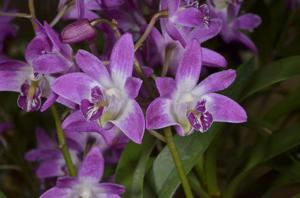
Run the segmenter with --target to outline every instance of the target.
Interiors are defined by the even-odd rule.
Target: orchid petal
[[[136,143],[141,144],[144,133],[145,127],[145,121],[143,112],[140,107],[138,103],[135,100],[129,99],[126,106],[123,111],[121,115],[114,120],[110,121],[112,123],[117,127],[130,139]]]
[[[171,112],[171,107],[172,103],[171,99],[163,98],[161,97],[156,99],[148,106],[146,113],[146,125],[147,129],[160,129],[169,126],[177,125],[176,121],[175,121],[173,116]]]
[[[129,34],[124,34],[117,42],[113,48],[110,60],[110,70],[112,78],[115,82],[119,82],[122,86],[125,82],[128,77],[132,76],[133,69],[134,51],[134,46],[132,38],[133,37]]]
[[[251,39],[249,37],[242,33],[236,33],[234,40],[238,41],[245,45],[248,48],[254,53],[257,53],[257,49],[255,45]]]
[[[92,54],[84,50],[79,50],[76,55],[75,58],[77,63],[81,70],[98,81],[102,84],[104,85],[108,85],[111,83],[111,79],[108,71],[101,61],[98,58]]]
[[[52,90],[57,94],[62,97],[75,103],[80,104],[81,100],[84,99],[89,99],[91,95],[91,89],[97,86],[100,86],[99,83],[87,75],[83,73],[71,73],[62,76],[56,79],[52,86]]]
[[[181,11],[179,11],[172,17],[170,19],[172,22],[186,27],[195,27],[199,26],[203,24],[203,19],[202,21],[203,16],[202,14],[197,8],[191,7],[192,8],[187,8]]]
[[[55,177],[59,176],[64,175],[64,173],[62,169],[62,164],[61,164],[59,159],[48,159],[50,160],[43,161],[39,166],[36,172],[38,178],[42,179],[44,178]]]
[[[33,39],[32,40],[27,46],[25,52],[25,57],[27,61],[27,62],[31,63],[34,59],[43,54],[47,52],[51,51],[51,46],[50,46],[48,41],[46,37],[44,35],[42,36],[37,36]]]
[[[222,21],[218,19],[211,19],[209,23],[208,27],[203,26],[201,27],[196,28],[193,30],[191,32],[188,37],[190,38],[188,39],[196,39],[201,43],[202,43],[216,36],[221,31],[222,25]]]
[[[52,188],[48,190],[39,197],[42,198],[58,198],[56,197],[63,198],[67,198],[70,192],[70,189],[64,188],[52,187],[54,188]]]
[[[60,188],[71,188],[75,185],[78,184],[78,180],[77,178],[65,176],[66,177],[61,177],[57,179],[56,186]]]
[[[173,92],[175,91],[176,87],[176,82],[173,78],[165,77],[158,77],[157,79],[156,77],[155,83],[156,81],[156,86],[158,90],[161,97],[170,97]]]
[[[207,111],[212,114],[213,120],[217,122],[223,122],[238,123],[242,123],[247,121],[247,115],[244,109],[237,103],[231,99],[227,97],[220,94],[212,93],[210,93],[203,96],[203,98],[206,102],[207,106]]]
[[[97,122],[95,121],[87,121],[84,117],[82,113],[79,110],[72,113],[64,120],[62,124],[62,128],[67,132],[98,132],[102,131]]]
[[[12,91],[19,92],[22,84],[27,80],[31,78],[32,72],[32,68],[24,62],[12,60],[4,60],[0,62],[0,91]]]
[[[32,63],[34,71],[38,73],[45,74],[50,74],[62,72],[66,71],[69,68],[70,64],[67,60],[60,55],[56,53],[48,53],[50,54],[45,54],[41,55],[34,59]]]
[[[225,58],[220,54],[216,52],[206,48],[202,48],[203,65],[211,67],[225,67],[227,66],[227,62]]]
[[[97,184],[96,189],[97,187],[98,193],[103,194],[101,193],[110,194],[119,195],[124,193],[125,192],[125,188],[121,185],[110,183],[99,183],[101,184]]]
[[[174,24],[167,22],[169,23],[165,23],[165,25],[166,31],[171,38],[175,40],[180,42],[182,46],[186,46],[186,42],[183,36],[180,32],[175,26]]]
[[[180,0],[168,0],[168,9],[170,13],[170,15],[173,15],[178,9],[180,5]]]
[[[235,20],[234,25],[234,26],[240,29],[247,30],[252,30],[261,24],[261,19],[258,15],[252,14],[245,14],[240,16]]]
[[[95,147],[93,148],[92,148],[84,159],[80,166],[78,174],[79,178],[88,178],[97,181],[101,179],[103,174],[104,166],[104,160],[102,155],[99,149]]]
[[[230,69],[228,70],[227,70],[215,73],[210,75],[206,78],[199,84],[193,89],[192,93],[199,96],[204,95],[204,94],[218,91],[223,90],[230,86],[234,81],[236,77],[236,73],[235,70]]]
[[[43,129],[39,128],[37,128],[36,131],[36,138],[38,143],[38,147],[40,148],[44,148],[45,149],[54,147],[54,144],[52,140],[46,133]]]
[[[142,84],[142,80],[140,80],[139,78],[131,77],[130,77],[126,80],[125,85],[125,89],[129,97],[133,99],[137,97]]]
[[[183,86],[185,88],[190,88],[194,87],[197,83],[199,79],[202,65],[202,56],[200,44],[195,40],[193,40],[186,48],[177,70],[175,80],[176,78],[177,85]]]

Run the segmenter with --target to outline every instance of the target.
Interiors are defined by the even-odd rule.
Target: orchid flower
[[[208,0],[208,4],[210,5],[210,9],[214,14],[217,17],[223,21],[222,26],[221,35],[224,41],[228,43],[233,41],[237,41],[241,43],[255,53],[258,51],[254,43],[245,34],[240,31],[244,30],[251,31],[256,28],[261,24],[261,18],[257,15],[250,13],[244,14],[239,16],[239,13],[242,2],[242,0],[233,0],[229,1],[217,0]]]
[[[168,33],[172,39],[177,40],[185,47],[190,40],[197,39],[201,43],[212,38],[218,34],[221,29],[222,22],[220,19],[212,17],[206,4],[199,6],[194,7],[193,4],[189,3],[182,4],[181,0],[161,0],[160,10],[168,10],[169,16],[167,19],[161,18],[161,24],[162,30]]]
[[[149,129],[158,129],[170,126],[175,126],[177,133],[182,136],[188,135],[194,131],[206,132],[211,126],[213,122],[225,122],[238,123],[245,122],[247,118],[245,111],[242,107],[228,97],[213,92],[225,89],[234,81],[236,74],[234,70],[227,70],[213,74],[208,77],[198,84],[197,83],[199,79],[202,66],[201,49],[199,43],[194,39],[186,48],[183,56],[178,67],[175,79],[167,77],[156,78],[156,85],[160,93],[160,97],[154,100],[149,106],[146,112],[146,127]]]
[[[104,129],[108,129],[115,125],[118,128],[127,136],[136,143],[141,143],[145,126],[143,113],[139,105],[134,98],[137,97],[142,82],[140,79],[132,77],[134,54],[134,47],[131,35],[129,34],[124,34],[116,43],[112,51],[109,68],[107,69],[98,58],[86,51],[80,49],[76,56],[76,62],[83,72],[84,73],[70,73],[56,79],[52,87],[53,91],[64,98],[80,105],[80,109],[86,120],[97,123],[98,126]]]
[[[111,129],[105,130],[101,129],[97,123],[93,122],[87,121],[81,112],[79,110],[72,113],[66,118],[62,124],[62,128],[69,138],[77,142],[81,147],[83,151],[88,144],[91,144],[97,147],[101,150],[104,155],[106,162],[112,164],[116,163],[119,159],[121,153],[128,142],[129,139],[116,127],[112,127]]]
[[[75,5],[71,5],[70,7],[64,16],[65,19],[85,19],[92,20],[100,17],[98,15],[96,12],[101,10],[117,8],[123,4],[125,0],[75,0]],[[63,9],[63,6],[69,1],[65,0],[60,0],[58,7],[58,11],[59,10]]]
[[[89,197],[97,198],[108,197],[118,198],[122,194],[124,193],[124,187],[113,183],[98,183],[103,176],[104,162],[103,156],[98,148],[92,148],[85,158],[81,164],[77,177],[62,177],[57,180],[56,186],[50,189],[40,196],[43,198],[54,198],[58,197],[62,198]]]
[[[29,151],[26,153],[25,157],[27,161],[35,162],[39,162],[39,165],[36,171],[38,178],[43,179],[51,177],[55,177],[62,176],[66,175],[66,165],[63,157],[59,149],[56,144],[41,128],[37,128],[36,132],[37,144],[37,148]],[[70,153],[72,158],[72,161],[76,164],[80,163],[77,155],[79,154],[78,146],[75,141],[70,140],[72,139],[67,139],[68,144],[70,149]]]
[[[174,40],[165,32],[160,33],[156,28],[153,28],[150,36],[151,40],[154,43],[149,43],[149,45],[154,45],[155,47],[156,45],[155,51],[155,55],[154,57],[158,57],[159,60],[154,60],[153,55],[152,53],[149,58],[150,60],[158,61],[158,64],[163,65],[165,61],[169,58],[170,64],[169,62],[170,67],[169,69],[171,73],[175,73],[179,63],[179,61],[182,56],[184,51],[184,47],[178,41]],[[220,54],[214,51],[207,48],[201,48],[202,52],[202,60],[204,65],[210,67],[226,67],[227,63],[226,59]],[[149,46],[149,50],[153,49],[154,48]],[[152,61],[152,65],[156,63]],[[170,54],[167,53],[171,53],[170,57]]]

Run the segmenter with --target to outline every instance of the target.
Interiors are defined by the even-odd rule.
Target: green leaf
[[[184,137],[175,136],[175,143],[180,156],[183,162],[184,168],[186,174],[190,172],[197,162],[199,158],[206,150],[218,132],[219,133],[222,129],[225,124],[215,123],[209,131],[203,134],[199,133],[195,133],[189,136],[182,138]],[[158,195],[158,197],[172,197],[178,187],[180,183],[175,166],[168,148],[166,146],[154,161],[151,174],[152,178],[153,187]],[[235,82],[232,86],[233,87],[229,89],[224,93],[231,97],[236,98],[238,97],[249,81],[250,77],[254,70],[254,59],[250,59],[249,61],[240,66],[237,72],[237,78]]]
[[[143,141],[141,145],[136,144],[132,142],[128,143],[128,144],[122,154],[117,167],[116,174],[116,182],[125,186],[126,190],[124,197],[128,197],[132,198],[139,197],[143,197],[143,190],[144,178],[147,166],[147,163],[151,153],[155,145],[155,139],[151,136],[149,134],[145,134]]]
[[[253,150],[251,155],[245,167],[240,173],[240,174],[236,176],[228,186],[224,193],[224,198],[228,198],[233,197],[237,189],[242,182],[242,181],[250,172],[253,169],[260,164],[261,164],[299,145],[300,145],[300,134],[299,132],[300,128],[300,124],[292,127],[279,131],[273,134],[268,138],[263,139],[257,144]]]
[[[7,198],[4,193],[0,190],[0,198]]]
[[[300,75],[300,56],[293,56],[276,61],[260,69],[253,75],[252,82],[251,86],[247,89],[243,95],[243,99],[252,95],[260,91],[269,86],[274,84],[291,78],[295,76]]]
[[[272,106],[268,112],[266,114],[264,119],[271,123],[273,123],[277,121],[280,117],[291,112],[300,108],[300,92],[296,91],[294,91],[289,94],[289,95],[285,97],[280,101]]]

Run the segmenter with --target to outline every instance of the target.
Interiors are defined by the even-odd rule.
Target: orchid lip
[[[193,128],[201,132],[206,132],[211,126],[213,122],[213,117],[211,113],[207,111],[205,105],[206,101],[205,100],[201,100],[203,101],[198,102],[195,108],[191,110],[187,113],[187,118]]]
[[[39,81],[32,80],[29,85],[29,83],[27,81],[21,85],[21,90],[20,95],[18,99],[18,106],[23,110],[28,112],[35,111],[39,109],[41,105],[41,98],[42,92],[40,87],[39,86]]]

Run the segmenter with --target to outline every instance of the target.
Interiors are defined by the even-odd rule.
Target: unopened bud
[[[91,40],[96,37],[96,30],[95,30],[87,19],[80,19],[66,26],[63,30],[61,34],[61,39],[63,43],[76,43],[87,40]]]

